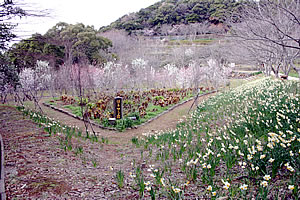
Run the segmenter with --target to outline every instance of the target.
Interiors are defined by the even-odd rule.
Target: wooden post
[[[0,152],[1,150],[0,155],[0,200],[5,200],[6,198],[5,191],[4,174],[4,149],[3,142],[1,134],[0,135]]]
[[[114,116],[116,119],[117,120],[122,119],[123,115],[122,117],[123,112],[122,97],[116,97],[114,100]]]

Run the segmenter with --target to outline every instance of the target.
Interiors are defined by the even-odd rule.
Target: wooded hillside
[[[188,24],[209,22],[213,24],[218,24],[224,22],[228,16],[232,11],[237,10],[242,1],[235,0],[163,0],[139,11],[139,12],[126,15],[120,18],[106,27],[102,27],[101,30],[105,31],[113,28],[120,29],[124,29],[130,33],[134,31],[151,29],[156,31],[161,28],[162,25],[169,25]]]

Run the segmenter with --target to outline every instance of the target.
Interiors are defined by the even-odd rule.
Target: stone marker
[[[114,100],[114,116],[116,119],[117,120],[122,119],[123,115],[122,117],[123,112],[122,99],[122,97],[116,97]]]
[[[138,119],[135,117],[128,117],[129,119],[134,121]]]
[[[111,125],[115,125],[116,123],[116,118],[109,118],[108,120]]]

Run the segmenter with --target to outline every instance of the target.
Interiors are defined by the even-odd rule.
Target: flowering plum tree
[[[20,93],[24,95],[24,99],[28,99],[34,101],[36,107],[37,107],[42,111],[40,106],[39,105],[39,101],[43,95],[43,92],[48,89],[50,89],[52,79],[50,71],[49,63],[44,61],[37,61],[37,63],[35,69],[27,68],[24,69],[19,73],[20,87],[18,87],[16,91],[16,95],[20,95],[17,93]]]
[[[300,40],[299,36],[300,24],[300,16],[299,14],[300,2],[296,0],[287,1],[283,0],[274,1],[270,0],[254,1],[254,0],[247,3],[234,18],[233,22],[231,24],[232,29],[231,33],[236,39],[238,44],[242,45],[248,49],[252,58],[258,60],[258,62],[266,67],[266,69],[271,69],[277,77],[280,70],[282,70],[287,76],[292,66],[300,75],[300,69],[294,65],[296,58],[299,57],[300,47]],[[236,16],[239,20],[238,24],[236,20]]]

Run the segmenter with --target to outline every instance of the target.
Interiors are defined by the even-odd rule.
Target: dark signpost
[[[122,119],[122,113],[123,109],[122,104],[122,97],[116,97],[114,100],[114,117],[117,119],[115,120]]]

